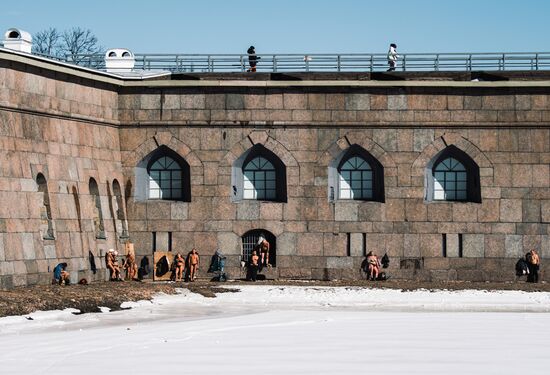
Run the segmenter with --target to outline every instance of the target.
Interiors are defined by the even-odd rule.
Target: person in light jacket
[[[388,61],[389,68],[388,71],[395,71],[397,60],[399,56],[396,51],[397,45],[393,43],[390,46],[387,57]]]

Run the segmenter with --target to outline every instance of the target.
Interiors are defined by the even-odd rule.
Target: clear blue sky
[[[254,44],[258,53],[386,53],[389,42],[397,42],[400,53],[415,52],[550,51],[550,0],[346,0],[209,0],[87,0],[22,0],[3,2],[0,14],[0,32],[14,26],[33,33],[52,26],[61,30],[74,26],[89,28],[97,35],[101,44],[107,48],[124,47],[138,53],[244,53],[249,45]]]

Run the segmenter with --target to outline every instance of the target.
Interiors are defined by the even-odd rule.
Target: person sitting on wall
[[[370,280],[374,280],[378,279],[380,270],[380,262],[377,256],[371,250],[367,255],[368,270],[367,277],[370,276]]]
[[[105,257],[106,262],[106,266],[109,270],[110,274],[110,281],[122,281],[120,274],[120,268],[118,264],[117,259],[118,252],[113,249],[109,249]]]
[[[198,275],[198,270],[200,263],[200,258],[199,254],[195,248],[193,248],[187,257],[188,277],[191,282],[195,281]]]
[[[181,254],[177,253],[174,259],[175,275],[175,281],[182,281],[184,277],[185,265],[185,260]]]
[[[66,271],[67,265],[67,263],[59,263],[54,269],[53,271],[54,277],[53,283],[61,285],[65,282],[65,286],[70,284],[70,275],[68,271]]]

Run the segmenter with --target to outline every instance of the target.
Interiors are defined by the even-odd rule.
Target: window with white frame
[[[237,202],[245,200],[255,200],[275,202],[287,202],[286,181],[286,166],[278,156],[261,144],[255,144],[238,157],[232,165],[231,172],[231,201]]]
[[[369,162],[358,156],[352,156],[343,163],[339,170],[339,199],[362,200],[369,200],[373,198],[373,172]]]
[[[182,183],[183,177],[183,172],[181,166],[175,160],[168,156],[161,156],[151,164],[148,170],[149,179],[148,192],[148,199],[175,200],[180,200],[183,196],[183,187]]]
[[[275,168],[271,162],[262,156],[258,156],[247,163],[243,170],[243,199],[272,200],[276,199],[277,194],[276,187],[276,172]]]
[[[456,200],[460,201],[467,200],[467,171],[463,164],[454,158],[450,157],[443,160],[436,165],[433,172],[434,180],[434,200],[445,200],[452,201]]]
[[[329,162],[328,169],[328,199],[332,202],[339,200],[352,200],[381,202],[385,202],[384,185],[384,167],[376,158],[365,149],[357,144],[353,144],[348,148],[340,152]]]
[[[449,145],[434,156],[426,166],[425,173],[425,201],[444,201],[467,202],[481,203],[481,192],[479,168],[476,162],[466,153],[453,145]]]

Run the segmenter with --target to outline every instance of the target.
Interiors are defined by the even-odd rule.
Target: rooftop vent
[[[9,28],[5,33],[3,42],[4,48],[22,52],[31,53],[32,43],[32,39],[31,34],[27,32],[16,28]]]
[[[135,58],[132,52],[127,49],[117,48],[107,50],[105,54],[105,63],[107,72],[114,73],[121,73],[130,72],[133,70],[135,63]]]

